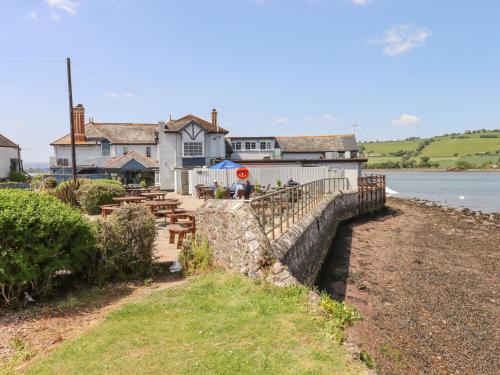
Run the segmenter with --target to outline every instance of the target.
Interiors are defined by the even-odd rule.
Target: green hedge
[[[86,183],[78,190],[78,194],[80,206],[85,213],[94,215],[100,213],[100,206],[102,205],[114,203],[112,198],[126,195],[123,186],[114,183],[95,181],[94,182]]]
[[[46,296],[52,293],[57,285],[57,273],[70,274],[74,280],[87,281],[91,257],[94,250],[95,233],[92,224],[76,210],[64,204],[54,197],[46,193],[15,190],[0,190],[0,294],[4,303],[18,303],[22,301],[24,291],[33,296]]]
[[[98,281],[121,280],[135,279],[151,275],[153,270],[156,230],[154,217],[146,206],[133,204],[131,205],[124,205],[105,218],[100,218],[97,222],[97,251],[94,265],[95,277]]]

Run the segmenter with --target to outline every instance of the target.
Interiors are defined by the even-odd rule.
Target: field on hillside
[[[491,165],[500,164],[500,130],[488,131],[441,136],[425,139],[416,139],[396,141],[372,142],[364,142],[359,144],[364,148],[363,152],[368,158],[368,165],[383,168],[383,163],[399,163],[402,157],[391,154],[402,151],[407,153],[410,158],[414,160],[417,164],[421,162],[421,157],[427,157],[432,166],[437,164],[440,168],[452,168],[456,166],[459,161],[467,162],[475,168],[479,168]],[[426,140],[428,144],[419,151],[416,149]],[[374,154],[378,156],[369,156]]]

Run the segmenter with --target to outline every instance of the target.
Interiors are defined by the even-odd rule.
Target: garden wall
[[[336,193],[323,199],[316,207],[297,222],[277,240],[271,242],[265,234],[253,209],[247,203],[231,200],[209,200],[196,211],[197,232],[207,239],[214,252],[214,259],[225,266],[254,278],[263,277],[276,284],[283,285],[299,282],[310,286],[314,283],[323,263],[340,222],[358,215],[358,193],[352,191],[345,193]]]

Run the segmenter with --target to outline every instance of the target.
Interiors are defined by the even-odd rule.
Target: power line
[[[66,61],[64,60],[32,60],[14,59],[0,59],[0,63],[63,63]]]
[[[168,108],[175,111],[179,111],[171,106],[159,100],[143,94],[137,91],[112,79],[111,79],[104,75],[96,72],[79,64],[72,61],[72,65],[73,65],[88,73],[104,80],[131,93],[138,96],[142,97],[154,103],[159,104]]]

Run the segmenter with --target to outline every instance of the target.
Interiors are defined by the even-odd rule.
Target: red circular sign
[[[243,167],[238,169],[236,173],[238,178],[241,179],[246,179],[249,175],[249,170],[247,168]]]

